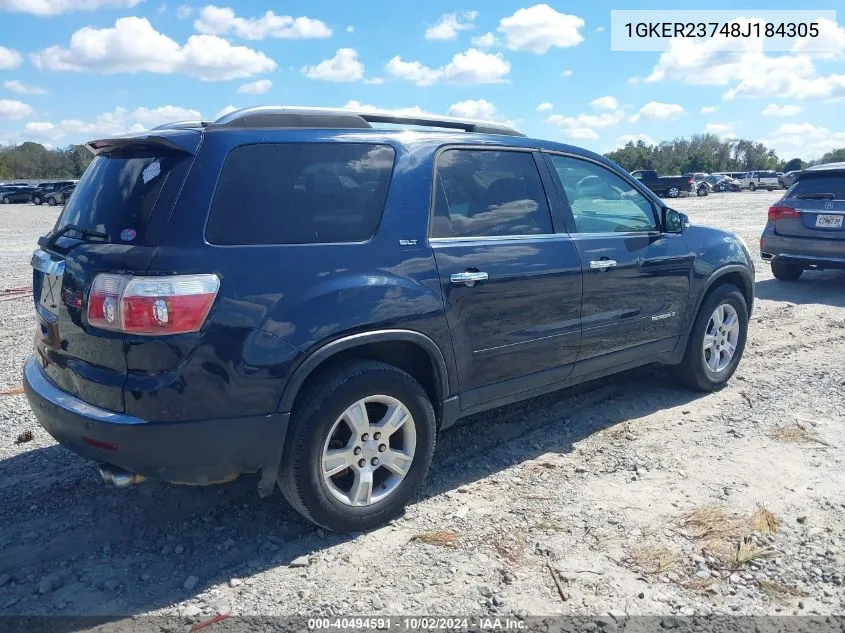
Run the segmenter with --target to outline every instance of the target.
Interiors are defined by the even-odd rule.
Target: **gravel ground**
[[[706,397],[675,386],[667,369],[647,368],[469,418],[442,437],[427,484],[403,517],[366,535],[329,535],[302,520],[278,494],[261,501],[256,494],[257,477],[246,477],[225,486],[194,488],[151,482],[123,491],[103,487],[94,466],[56,444],[37,424],[18,388],[33,326],[31,298],[0,301],[0,614],[174,614],[201,621],[215,614],[580,614],[842,614],[845,610],[845,384],[845,273],[808,273],[797,285],[773,281],[767,265],[757,260],[757,297],[745,357],[728,388]],[[30,284],[28,260],[36,240],[55,221],[55,209],[18,205],[0,208],[0,289]],[[755,254],[767,208],[780,194],[747,192],[677,200],[674,205],[696,221],[738,231]]]

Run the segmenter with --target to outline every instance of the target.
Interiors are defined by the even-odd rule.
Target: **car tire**
[[[667,190],[667,197],[672,198],[677,198],[680,194],[680,190],[676,187],[672,187]]]
[[[39,196],[35,196],[31,199],[34,204],[39,206],[42,205],[43,201],[41,197]]]
[[[690,333],[684,357],[678,367],[678,378],[681,383],[690,388],[701,391],[710,392],[718,390],[725,386],[735,371],[742,357],[746,341],[749,317],[746,301],[740,290],[732,284],[723,284],[716,287],[705,299],[700,307]],[[718,324],[717,311],[721,311],[722,325]]]
[[[2,200],[3,204],[11,204],[11,199],[9,196],[5,196]]]
[[[771,262],[771,268],[773,276],[777,279],[783,281],[797,281],[802,276],[804,269],[800,266],[775,260]]]
[[[48,197],[47,200],[48,205],[51,206],[56,206],[57,204],[57,202],[55,198],[53,197]]]
[[[753,182],[749,184],[749,190],[752,192],[754,192],[756,188],[755,184]]]
[[[278,479],[279,486],[284,496],[295,509],[316,524],[333,531],[346,532],[367,530],[385,523],[400,512],[422,485],[431,462],[436,440],[436,425],[433,407],[421,385],[407,373],[393,366],[381,362],[362,360],[342,364],[320,372],[310,379],[293,410]],[[379,425],[391,418],[391,410],[402,416],[403,423],[388,437],[377,437]],[[395,456],[405,474],[401,475],[385,465],[385,458],[375,466],[374,458],[388,453]],[[336,473],[326,472],[326,455],[333,450]],[[380,499],[372,498],[378,494],[385,495]]]
[[[708,193],[708,189],[706,186],[702,186],[698,188],[697,193],[698,196],[707,196],[709,192]]]

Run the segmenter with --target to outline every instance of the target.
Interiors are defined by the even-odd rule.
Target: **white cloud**
[[[356,30],[355,29],[354,25],[348,25],[345,30],[348,33],[352,33]]]
[[[719,110],[719,106],[705,106],[701,108],[700,113],[705,115],[714,113]]]
[[[478,11],[465,11],[461,13],[455,12],[442,15],[435,24],[428,28],[425,32],[425,38],[429,40],[448,40],[455,39],[459,32],[474,29],[473,21],[478,17]]]
[[[322,39],[331,37],[332,31],[326,24],[319,20],[307,17],[295,17],[284,15],[277,15],[272,11],[267,11],[263,16],[256,18],[246,18],[238,17],[232,8],[209,5],[201,9],[197,18],[194,22],[194,27],[198,32],[209,35],[231,35],[252,40],[261,40],[269,37],[281,39]]]
[[[621,135],[617,140],[620,145],[624,145],[630,142],[637,143],[642,140],[646,145],[655,145],[656,141],[649,136],[641,133],[637,134]]]
[[[831,60],[845,57],[845,27],[840,27],[837,23],[825,18],[818,18],[817,22],[819,33],[818,37],[812,38],[798,38],[791,50],[795,53],[813,53],[822,59]]]
[[[118,18],[113,28],[99,29],[86,26],[72,34],[69,48],[53,46],[31,55],[34,65],[40,70],[67,71],[86,71],[106,74],[148,72],[168,74],[173,73],[186,75],[209,81],[236,79],[274,70],[277,64],[260,51],[241,46],[234,46],[220,37],[209,35],[192,35],[183,46],[155,30],[147,19],[136,17]]]
[[[85,11],[109,8],[116,8],[133,7],[143,0],[0,0],[0,10],[33,14],[39,16],[51,16],[73,11]]]
[[[784,123],[770,135],[759,140],[766,145],[773,148],[780,154],[798,155],[805,159],[810,160],[817,158],[829,151],[845,146],[845,131],[833,132],[827,128],[808,123]]]
[[[804,109],[800,106],[794,105],[783,105],[769,104],[762,110],[761,115],[768,117],[787,117],[794,116],[801,113]]]
[[[181,20],[186,19],[192,16],[194,12],[194,8],[184,4],[177,7],[176,14],[177,18]]]
[[[467,100],[458,102],[450,106],[447,112],[448,115],[463,118],[485,120],[492,120],[495,118],[496,108],[493,104],[483,99],[478,100]]]
[[[596,109],[611,110],[616,110],[620,107],[617,99],[611,96],[605,96],[596,99],[592,101],[590,105]]]
[[[215,120],[220,118],[226,115],[239,109],[241,109],[233,105],[227,105],[222,108],[219,112],[217,112],[214,118]]]
[[[687,114],[684,108],[678,104],[672,104],[652,101],[645,104],[637,113],[630,117],[630,122],[636,122],[642,119],[660,120],[675,119]]]
[[[558,12],[547,4],[538,4],[531,7],[519,9],[511,16],[501,19],[497,31],[502,34],[505,46],[511,50],[532,52],[536,54],[545,54],[551,47],[567,48],[579,44],[585,38],[578,32],[584,25],[584,20],[577,16]]]
[[[18,80],[8,80],[3,83],[5,88],[19,94],[40,95],[47,94],[46,90],[37,86],[23,83]]]
[[[551,110],[555,107],[554,106],[551,102],[544,102],[539,104],[536,108],[537,111],[546,111]]]
[[[272,80],[265,79],[243,84],[237,89],[237,93],[244,94],[263,94],[269,91],[272,87]]]
[[[431,68],[418,61],[403,61],[398,55],[391,59],[386,66],[387,72],[392,75],[412,82],[419,86],[429,86],[441,80],[451,83],[478,84],[483,83],[500,83],[504,81],[511,68],[510,63],[505,60],[501,54],[495,54],[485,53],[471,48],[464,52],[455,54],[451,62],[443,67]]]
[[[603,26],[598,26],[592,31],[595,33],[600,33],[605,31],[605,27]]]
[[[29,105],[19,101],[15,100],[0,99],[0,119],[20,119],[33,115],[33,110]]]
[[[566,69],[561,73],[561,77],[567,78],[568,77],[572,76],[573,72],[571,69]]]
[[[417,105],[406,107],[391,109],[380,108],[376,106],[368,104],[363,104],[358,101],[353,100],[346,103],[342,108],[358,111],[374,111],[400,115],[430,115],[431,113],[427,112]]]
[[[476,47],[484,49],[491,48],[497,45],[498,41],[495,35],[490,32],[488,32],[481,35],[472,38],[471,43]]]
[[[710,122],[705,125],[704,132],[715,134],[721,137],[735,137],[734,126],[732,123],[722,123]]]
[[[371,77],[373,78],[368,78],[363,80],[363,83],[369,85],[380,85],[384,83],[384,79],[380,77]]]
[[[730,45],[727,38],[706,39],[701,41],[683,38],[673,38],[668,50],[661,54],[650,75],[645,78],[645,82],[676,81],[691,85],[727,86],[722,99],[729,100],[738,97],[770,97],[774,95],[786,99],[827,101],[845,97],[845,74],[835,74],[820,76],[813,60],[819,53],[768,55],[764,53],[762,40],[752,39],[742,42],[743,50],[724,50]]]
[[[595,129],[612,127],[619,124],[625,117],[623,110],[617,110],[613,112],[605,112],[598,114],[580,114],[576,116],[552,115],[546,121],[560,127],[564,136],[573,139],[597,139],[599,136]]]
[[[361,80],[364,74],[364,65],[357,58],[357,51],[351,48],[342,48],[337,50],[334,57],[325,59],[316,65],[302,67],[301,72],[306,76],[313,79],[335,82],[349,82]]]
[[[65,119],[55,123],[48,121],[33,121],[26,124],[23,130],[30,136],[55,142],[68,137],[75,141],[85,141],[100,137],[114,136],[131,132],[139,132],[163,124],[183,120],[202,120],[200,111],[169,105],[152,108],[140,107],[131,112],[119,107],[99,115],[92,121],[83,121],[75,119]]]
[[[0,70],[4,70],[17,68],[22,62],[22,56],[18,51],[1,46],[0,47]]]

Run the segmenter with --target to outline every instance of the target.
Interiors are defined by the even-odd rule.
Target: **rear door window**
[[[232,150],[225,161],[213,200],[206,233],[209,243],[223,245],[290,244],[357,242],[366,241],[374,235],[381,216],[388,189],[395,156],[393,148],[387,145],[356,143],[266,143],[240,146]]]
[[[70,197],[57,222],[56,229],[72,225],[106,234],[110,242],[130,242],[134,244],[150,244],[153,238],[148,229],[160,194],[171,172],[184,161],[188,161],[189,157],[182,154],[130,154],[116,153],[97,155],[75,187],[74,195]]]

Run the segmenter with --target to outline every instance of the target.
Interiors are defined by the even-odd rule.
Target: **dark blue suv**
[[[149,478],[206,485],[260,470],[259,492],[266,497],[277,483],[290,503],[311,520],[332,530],[362,530],[383,522],[398,512],[423,484],[439,432],[466,415],[648,363],[673,364],[682,383],[700,390],[717,390],[729,380],[742,356],[753,298],[754,271],[747,248],[734,234],[692,225],[619,167],[598,155],[571,146],[526,138],[508,125],[343,110],[268,107],[237,111],[212,123],[188,122],[88,144],[96,156],[51,232],[41,238],[32,259],[38,332],[24,375],[27,396],[40,422],[62,445],[100,463],[104,479],[120,486]]]

